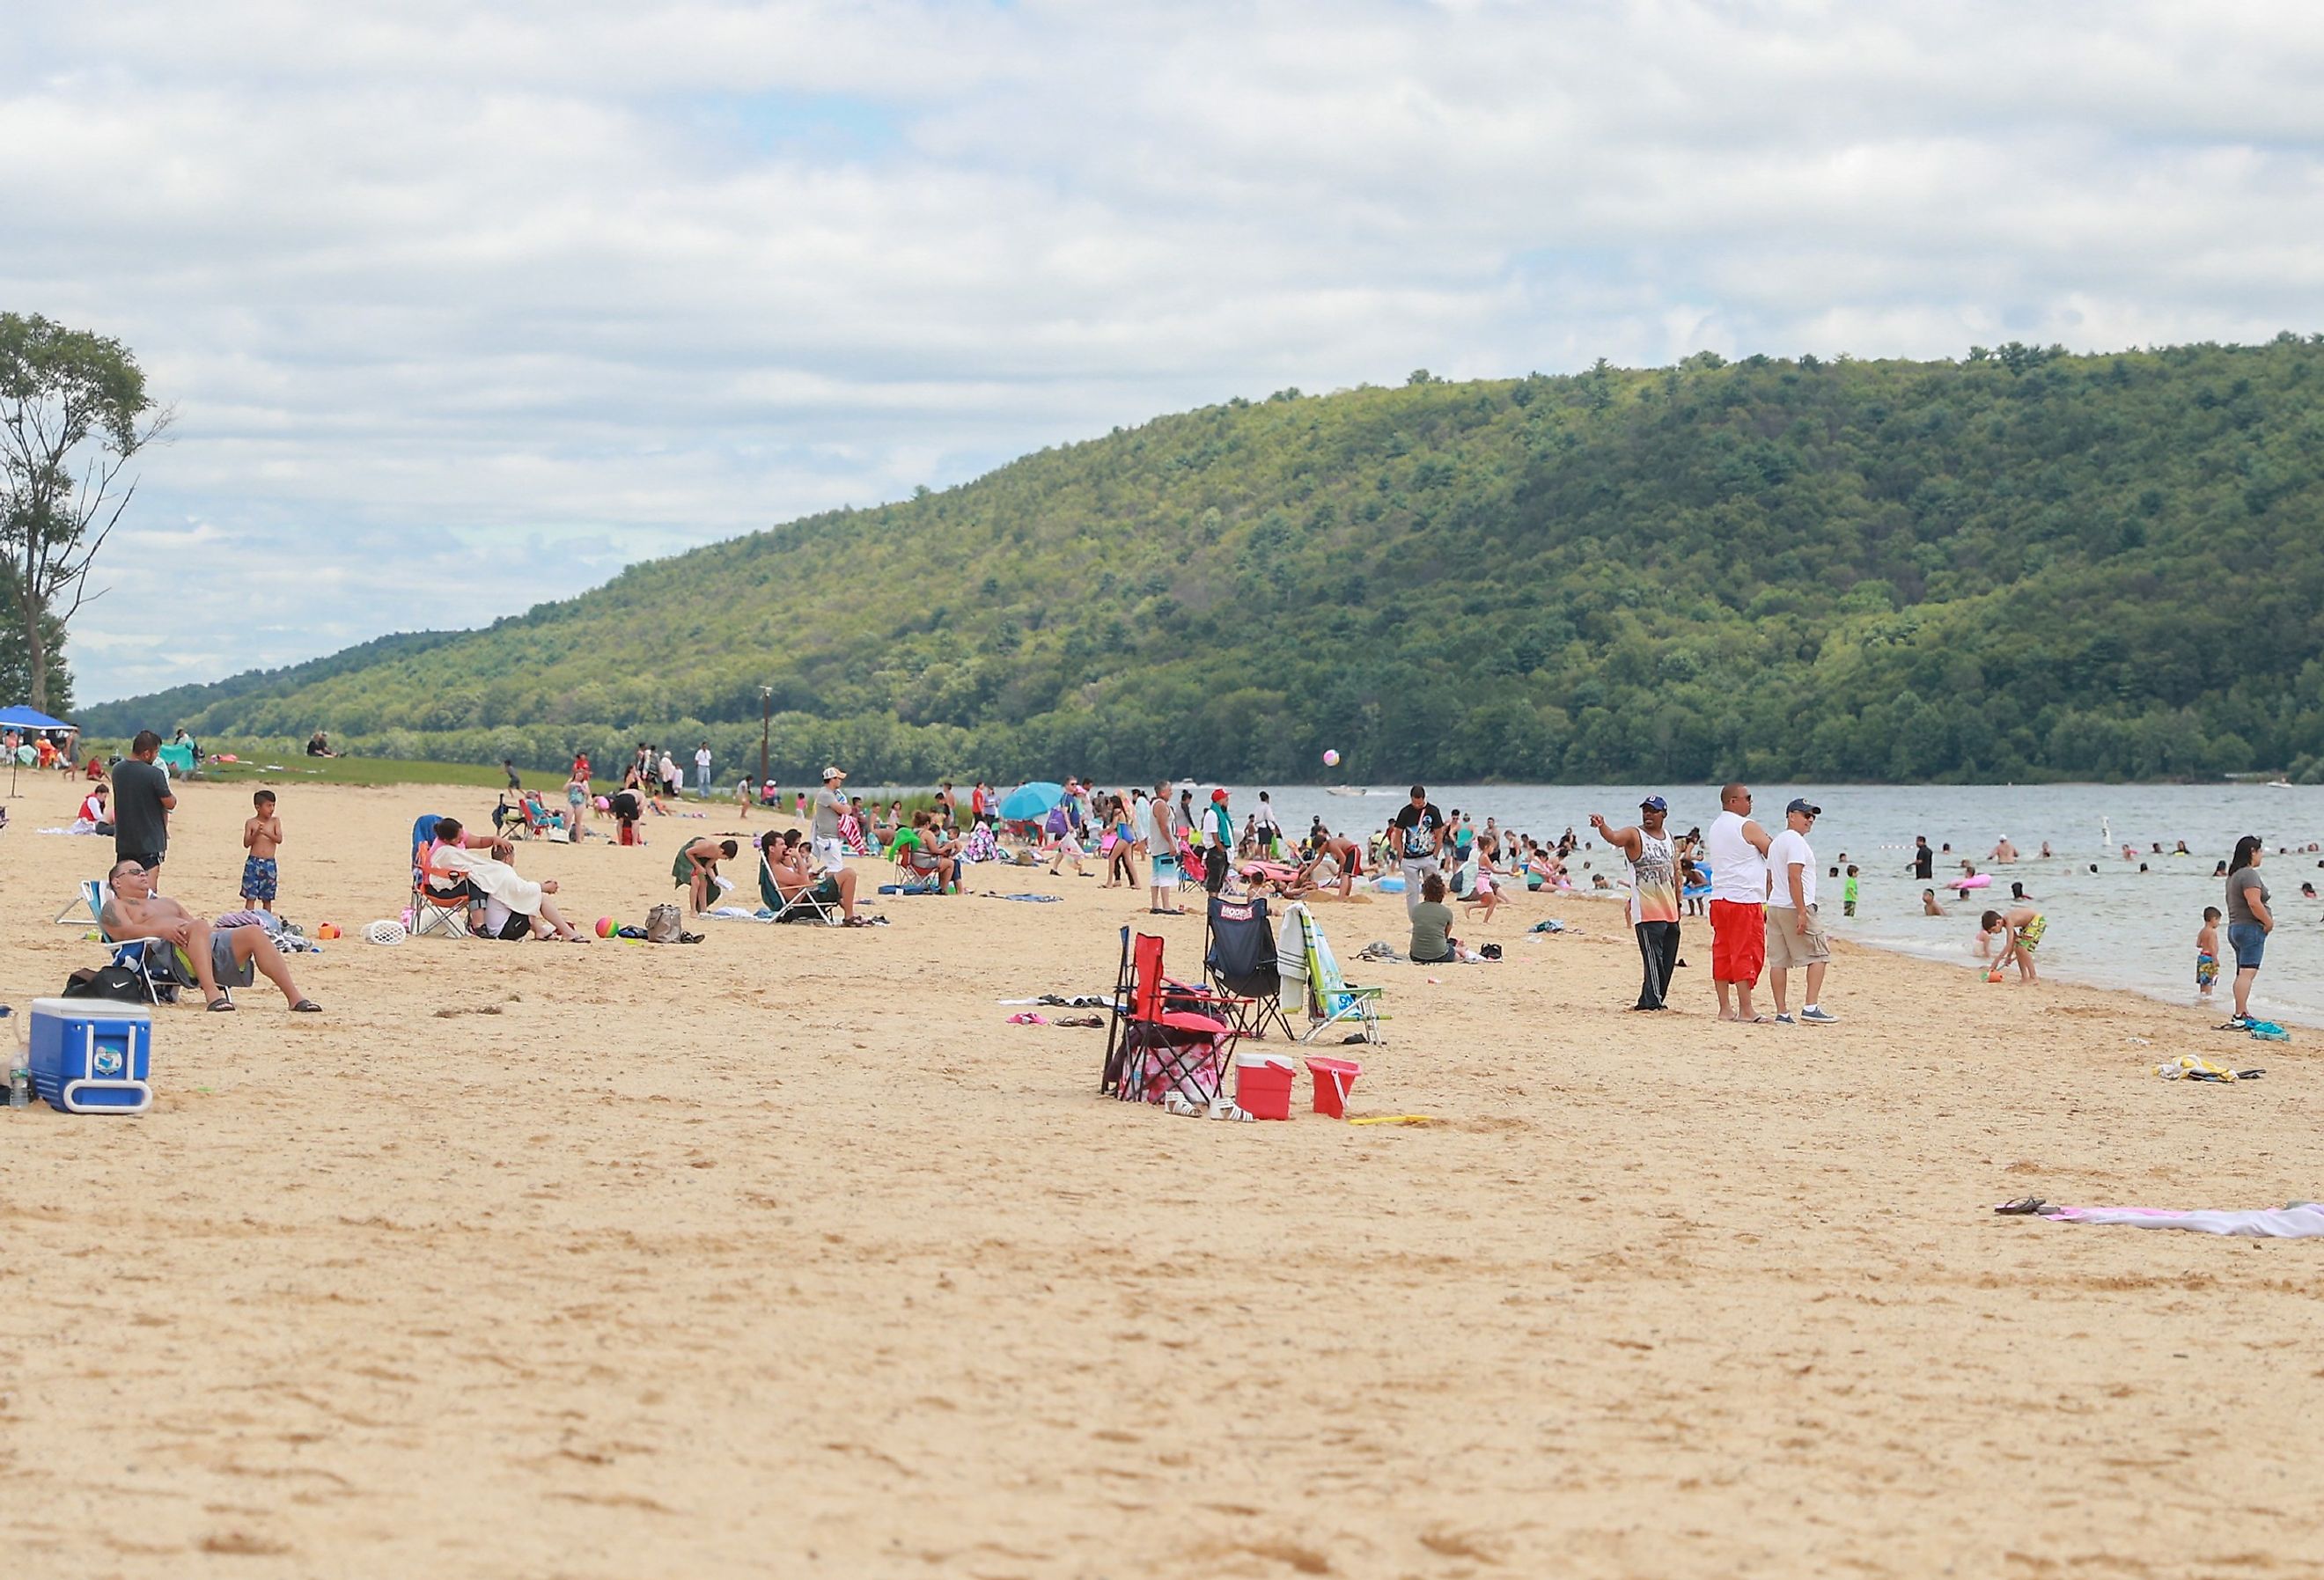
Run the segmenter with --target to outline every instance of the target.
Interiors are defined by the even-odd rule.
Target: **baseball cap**
[[[1222,802],[1228,799],[1228,792],[1224,788],[1213,790],[1211,799],[1213,802]]]
[[[1666,799],[1659,795],[1650,795],[1643,799],[1639,804],[1642,809],[1651,809],[1666,813],[1668,809]]]
[[[823,772],[822,778],[825,781],[845,777],[844,771],[835,765],[826,767]]]
[[[1803,798],[1795,798],[1787,804],[1786,813],[1803,813],[1812,817],[1821,815],[1821,808]]]

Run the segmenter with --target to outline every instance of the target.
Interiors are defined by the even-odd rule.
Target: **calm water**
[[[1811,837],[1821,869],[1846,856],[1861,869],[1859,916],[1841,918],[1838,881],[1825,875],[1819,899],[1836,933],[1867,943],[1969,966],[1977,914],[2019,881],[2050,919],[2039,957],[2045,975],[2138,991],[2179,1003],[2193,1002],[2193,942],[2205,905],[2220,905],[2224,883],[2209,875],[2242,834],[2258,834],[2268,846],[2263,865],[2278,925],[2253,998],[2255,1009],[2312,1023],[2324,1021],[2324,901],[2300,898],[2303,881],[2324,886],[2324,854],[2298,854],[2298,847],[2324,839],[2324,786],[2277,789],[2262,786],[1820,787],[1755,784],[1761,823],[1778,828],[1784,802],[1802,794],[1824,809]],[[1437,805],[1553,842],[1568,825],[1588,837],[1588,814],[1601,811],[1617,827],[1633,821],[1642,795],[1664,793],[1676,830],[1709,824],[1718,810],[1715,788],[1431,786]],[[1348,832],[1379,828],[1406,799],[1403,785],[1357,799],[1311,787],[1268,786],[1284,827],[1304,832],[1313,816]],[[1941,889],[1941,919],[1920,914],[1920,883],[1906,875],[1914,835],[1953,850],[1939,856],[1939,882],[1966,856],[1995,876],[1995,886],[1958,901]],[[1597,871],[1619,878],[1620,862],[1600,844],[1578,855]],[[2024,856],[2013,865],[1990,864],[1986,858],[2006,833]],[[1255,806],[1258,787],[1230,786],[1238,822]],[[2192,855],[2153,855],[2183,839]],[[2033,855],[2047,839],[2055,854],[2047,861]],[[2119,855],[2125,842],[2141,854],[2127,863]]]

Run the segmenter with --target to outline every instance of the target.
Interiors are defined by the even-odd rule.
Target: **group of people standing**
[[[1818,905],[1816,861],[1809,838],[1821,808],[1801,798],[1789,801],[1782,827],[1772,834],[1752,817],[1753,795],[1748,786],[1732,781],[1721,788],[1720,811],[1703,836],[1704,855],[1711,869],[1709,916],[1712,932],[1712,978],[1720,1020],[1759,1024],[1834,1023],[1838,1019],[1820,1004],[1831,949]],[[1641,801],[1638,823],[1617,828],[1595,813],[1590,822],[1628,862],[1629,916],[1644,965],[1637,1011],[1664,1011],[1679,958],[1683,874],[1665,797],[1652,794]],[[1804,1000],[1795,1015],[1788,1006],[1788,973],[1795,967],[1804,970]],[[1767,975],[1775,1005],[1773,1015],[1759,1013],[1753,997],[1762,974]]]

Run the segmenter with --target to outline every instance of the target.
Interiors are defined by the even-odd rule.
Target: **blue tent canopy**
[[[47,730],[71,730],[77,726],[23,706],[0,709],[0,728]]]

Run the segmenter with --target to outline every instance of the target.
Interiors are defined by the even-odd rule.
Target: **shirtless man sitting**
[[[291,1011],[319,1013],[320,1006],[299,992],[271,935],[258,924],[217,929],[173,899],[153,894],[152,875],[135,859],[123,859],[112,870],[108,878],[113,892],[99,919],[105,934],[117,943],[151,938],[175,947],[190,965],[199,989],[210,1012],[231,1012],[235,1008],[218,983],[220,974],[240,976],[254,968],[281,990]]]
[[[853,868],[841,867],[817,879],[811,871],[798,829],[766,836],[762,849],[767,876],[780,899],[787,902],[805,890],[820,886],[819,899],[827,903],[835,901],[841,905],[844,926],[870,925],[858,918],[854,910],[858,873]]]

